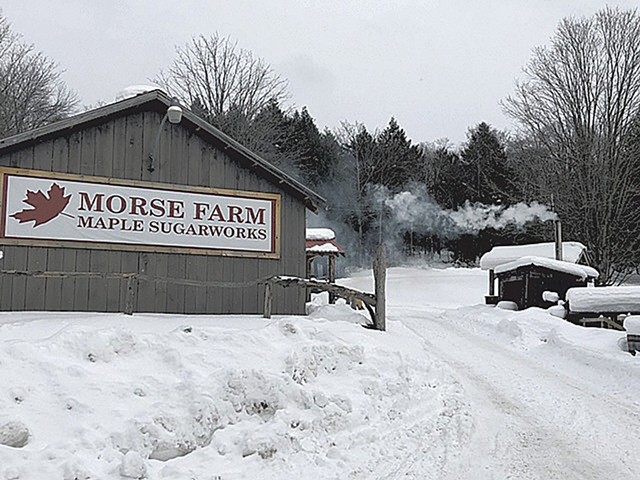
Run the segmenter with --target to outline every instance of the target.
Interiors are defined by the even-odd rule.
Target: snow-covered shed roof
[[[326,228],[306,228],[306,250],[307,254],[328,255],[334,254],[337,255],[345,255],[345,252],[335,240],[335,234],[333,230]]]
[[[543,257],[551,259],[555,259],[555,242],[540,243],[510,246],[496,246],[482,256],[480,261],[480,265],[483,270],[495,269],[499,265],[512,262],[522,257],[528,256]],[[569,241],[562,242],[563,254],[563,261],[573,263],[577,263],[586,249],[584,245],[578,242]]]
[[[591,278],[594,279],[599,277],[599,272],[591,267],[544,257],[526,256],[518,259],[514,261],[498,265],[495,269],[495,273],[498,274],[514,270],[521,267],[532,265],[549,269],[555,271],[574,275],[584,280]]]
[[[570,311],[575,312],[591,312],[595,313],[616,312],[640,312],[640,286],[618,286],[616,287],[575,287],[568,290],[566,295],[566,299],[569,304]]]
[[[328,228],[306,228],[306,240],[332,240],[336,238],[335,232]]]

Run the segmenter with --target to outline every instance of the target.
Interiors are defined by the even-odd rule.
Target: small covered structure
[[[336,242],[334,230],[326,228],[306,228],[306,248],[307,270],[307,278],[315,277],[318,278],[325,278],[331,282],[335,282],[335,265],[337,256],[345,256],[345,250]],[[314,272],[314,260],[318,258],[326,258],[327,262],[323,266],[325,271],[320,271],[320,265]]]
[[[588,266],[544,257],[526,256],[511,262],[501,264],[495,267],[495,274],[498,280],[499,288],[499,299],[513,302],[517,304],[519,309],[535,306],[547,309],[554,304],[542,298],[545,291],[556,292],[561,299],[565,299],[568,290],[573,287],[584,287],[599,277],[598,271]]]
[[[306,265],[307,279],[312,277],[325,279],[331,283],[335,282],[336,276],[336,257],[345,255],[345,250],[336,242],[334,230],[326,228],[306,228]],[[334,296],[330,293],[329,298],[330,303],[334,303]],[[323,262],[313,262],[317,259],[327,259]]]
[[[578,242],[567,241],[562,243],[562,248],[559,253],[559,243],[553,242],[546,242],[533,244],[502,246],[496,246],[482,256],[480,260],[480,269],[489,271],[489,293],[486,297],[486,302],[496,304],[499,298],[495,293],[495,271],[498,266],[517,261],[524,257],[534,257],[560,260],[574,264],[582,264],[586,263],[586,247],[582,244]]]

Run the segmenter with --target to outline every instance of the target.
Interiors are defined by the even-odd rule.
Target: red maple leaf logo
[[[35,192],[28,190],[25,198],[22,202],[33,207],[33,209],[25,209],[10,216],[16,219],[21,223],[34,221],[34,227],[44,224],[59,216],[69,203],[71,195],[64,196],[65,188],[53,183],[46,195],[40,191]]]

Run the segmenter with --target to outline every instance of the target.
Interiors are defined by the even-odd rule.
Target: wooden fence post
[[[265,283],[264,298],[264,305],[263,318],[271,318],[272,304],[272,284],[269,280]]]
[[[134,281],[138,282],[136,276],[132,275],[127,277],[127,292],[125,308],[124,314],[128,315],[133,315],[135,295]]]
[[[373,267],[376,299],[375,311],[374,328],[385,332],[386,328],[386,254],[384,244],[379,244],[376,251],[376,256]]]

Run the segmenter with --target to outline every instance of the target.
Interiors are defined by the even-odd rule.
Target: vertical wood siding
[[[263,288],[256,285],[243,288],[193,287],[170,283],[173,278],[220,282],[244,282],[278,274],[304,276],[304,254],[305,207],[303,202],[261,177],[216,146],[202,139],[198,134],[183,127],[165,123],[154,157],[154,172],[148,172],[149,159],[163,115],[152,111],[132,114],[81,130],[59,136],[0,156],[0,166],[175,184],[277,193],[282,195],[281,259],[242,258],[215,256],[34,247],[2,246],[4,257],[0,262],[0,270],[12,270],[129,273],[135,272],[170,280],[166,282],[140,281],[136,288],[135,312],[150,312],[216,314],[261,313]],[[124,311],[127,291],[126,280],[83,278],[47,279],[0,275],[0,310],[108,311]],[[276,288],[273,307],[275,313],[304,314],[304,293],[295,289]]]

